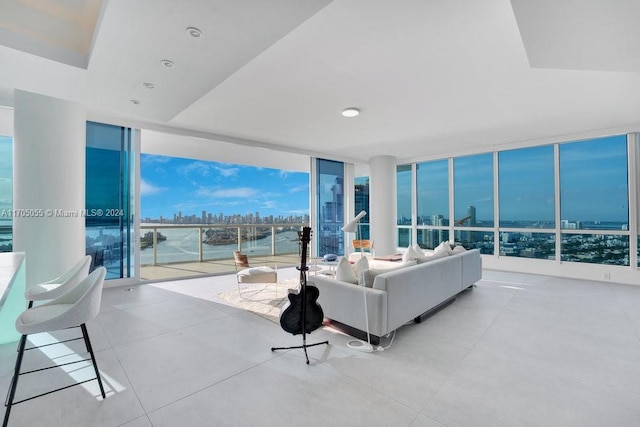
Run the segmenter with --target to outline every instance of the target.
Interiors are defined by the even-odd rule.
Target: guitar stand
[[[302,297],[303,301],[305,301],[302,305],[301,312],[302,336],[303,341],[302,345],[298,346],[282,347],[272,347],[271,351],[281,350],[298,349],[302,348],[304,351],[306,360],[306,364],[309,365],[309,358],[307,352],[307,348],[320,345],[327,345],[330,343],[327,341],[311,344],[306,344],[306,290],[306,280],[302,280],[303,285],[301,289]],[[308,269],[306,266],[303,268],[298,268],[301,272],[301,277],[303,277]]]
[[[283,347],[272,347],[271,350],[272,351],[280,350],[297,349],[301,348],[304,349],[305,356],[306,360],[306,364],[309,365],[309,360],[307,352],[307,348],[310,347],[326,344],[324,345],[328,345],[329,342],[327,341],[311,344],[306,344],[306,334],[303,334],[303,344],[299,346]]]

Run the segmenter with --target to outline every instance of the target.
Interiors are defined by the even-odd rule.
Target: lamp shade
[[[357,214],[354,218],[343,226],[341,230],[345,232],[354,232],[356,231],[356,227],[358,223],[367,213],[366,211],[362,210],[361,212]]]

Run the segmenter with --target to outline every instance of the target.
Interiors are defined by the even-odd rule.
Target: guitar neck
[[[303,231],[301,239],[302,248],[301,255],[301,262],[300,269],[303,274],[306,271],[307,267],[306,263],[307,259],[308,245],[310,241],[311,230],[310,227],[303,227]]]

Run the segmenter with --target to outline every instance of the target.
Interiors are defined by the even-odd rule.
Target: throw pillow
[[[428,257],[424,252],[421,247],[417,244],[416,243],[413,247],[414,252],[416,255],[416,260],[418,264],[422,263],[428,260]]]
[[[415,250],[413,246],[409,246],[405,251],[402,258],[402,262],[405,263],[410,262],[408,261],[416,260],[420,257],[420,253],[419,253]]]
[[[455,253],[463,252],[467,249],[460,245],[456,245],[458,246],[455,246],[452,252]]]
[[[434,253],[438,252],[443,251],[448,255],[450,255],[452,252],[449,242],[445,241],[444,241],[438,245],[434,250]]]
[[[336,280],[338,280],[350,283],[357,284],[358,282],[358,278],[355,273],[353,268],[346,257],[344,256],[340,258],[336,267],[336,271],[335,276]]]
[[[360,284],[360,279],[363,272],[369,269],[369,265],[368,258],[366,257],[360,257],[356,262],[353,267],[353,270],[355,275],[357,279],[357,283]]]

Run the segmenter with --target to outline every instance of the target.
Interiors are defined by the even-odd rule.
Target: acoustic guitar
[[[304,227],[301,238],[302,248],[301,263],[299,268],[300,274],[300,288],[298,292],[290,292],[288,295],[288,300],[281,312],[280,317],[280,325],[285,331],[294,335],[309,333],[322,326],[324,316],[322,308],[317,302],[319,295],[319,291],[317,287],[307,284],[306,275],[308,268],[306,263],[307,259],[307,248],[310,241],[311,231],[311,227]]]

